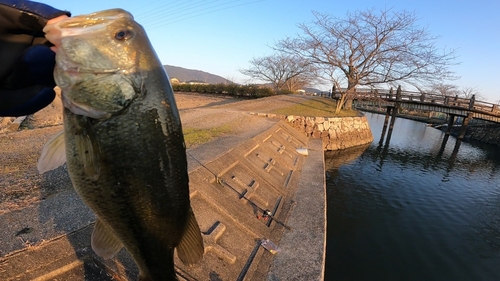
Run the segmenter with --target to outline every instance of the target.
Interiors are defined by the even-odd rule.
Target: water
[[[444,133],[418,122],[397,118],[389,145],[379,144],[384,115],[367,114],[375,140],[370,146],[341,152],[326,153],[328,206],[327,251],[325,280],[500,280],[500,151],[499,147],[463,143],[455,150],[456,140],[450,136],[444,148],[442,144]]]

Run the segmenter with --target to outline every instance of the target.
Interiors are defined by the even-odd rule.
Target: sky
[[[87,0],[83,1],[54,0],[38,1],[59,9],[70,11],[74,16],[112,8],[122,8],[133,14],[136,21],[144,27],[152,44],[162,63],[192,69],[205,71],[239,83],[259,83],[240,73],[240,70],[250,67],[249,61],[253,58],[273,54],[271,47],[279,40],[301,34],[298,24],[311,22],[313,18],[312,10],[342,18],[349,12],[369,9],[403,11],[414,12],[419,19],[417,24],[422,27],[426,27],[431,35],[440,37],[436,42],[436,47],[445,50],[455,49],[457,54],[456,65],[449,67],[459,79],[445,82],[463,88],[473,88],[486,100],[493,103],[500,102],[500,54],[500,1],[496,0],[388,0],[370,1],[346,0],[342,1],[326,0],[321,1],[311,0],[171,0]],[[329,86],[315,85],[322,90],[326,90]]]

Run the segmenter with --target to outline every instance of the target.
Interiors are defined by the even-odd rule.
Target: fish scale
[[[57,42],[55,80],[62,89],[64,109],[64,134],[59,135],[45,146],[38,167],[42,172],[60,165],[61,158],[66,161],[69,174],[76,191],[98,217],[92,237],[92,247],[97,254],[105,258],[110,258],[124,246],[130,253],[140,269],[139,280],[176,280],[173,257],[176,246],[180,260],[189,265],[201,260],[204,250],[201,234],[190,205],[186,154],[180,119],[169,80],[142,27],[135,22],[130,14],[122,10],[114,9],[67,19],[50,28],[59,29],[61,36],[50,41]],[[100,61],[93,63],[88,56],[95,51]],[[54,157],[61,154],[65,152],[65,157]],[[57,138],[65,138],[63,142]]]

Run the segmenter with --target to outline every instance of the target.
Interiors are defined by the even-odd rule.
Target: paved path
[[[32,267],[34,277],[38,277],[36,271],[51,270],[48,265],[68,271],[65,276],[82,276],[82,263],[88,259],[94,261],[88,248],[89,236],[95,217],[74,192],[64,166],[40,176],[36,172],[36,161],[42,145],[54,134],[60,130],[62,126],[57,126],[19,132],[0,136],[1,154],[2,160],[10,163],[0,173],[1,183],[9,182],[9,186],[2,185],[0,189],[11,192],[0,203],[0,276],[17,266],[22,270]],[[189,127],[207,128],[229,123],[234,129],[230,134],[224,135],[207,143],[188,149],[188,168],[190,172],[228,152],[235,147],[267,130],[276,124],[278,120],[249,115],[249,112],[265,112],[267,108],[276,108],[292,105],[303,100],[303,97],[277,97],[260,100],[244,101],[222,98],[215,98],[210,103],[200,104],[199,95],[186,95],[182,98],[194,99],[198,104],[193,107],[179,99],[179,106],[184,128]],[[287,271],[283,265],[296,263],[306,266],[301,257],[306,257],[310,268],[316,276],[322,276],[322,266],[324,249],[323,236],[314,244],[319,247],[313,256],[305,256],[299,253],[293,254],[294,259],[283,258],[274,263],[274,276],[283,276]],[[286,234],[283,241],[285,249],[298,243],[297,239],[308,232],[308,227],[312,225],[316,230],[324,229],[324,217],[318,217],[319,221],[305,221],[300,218],[308,213],[302,209],[313,203],[306,201],[296,206],[297,210],[292,212],[291,221],[303,222],[294,226],[305,230]],[[309,182],[325,174],[317,167],[323,151],[316,151],[309,160],[308,177],[301,179],[300,185],[309,187]],[[315,192],[297,193],[296,201],[311,200],[315,198],[324,198],[324,185],[321,181],[319,185],[313,185]],[[96,265],[94,269],[85,268],[85,275],[91,274],[97,280],[113,280],[99,270],[100,266]],[[54,253],[57,250],[62,256],[57,258],[62,264],[55,263],[51,265]],[[51,281],[51,274],[57,274],[57,270],[41,277]],[[129,264],[125,267],[133,268],[135,264]],[[30,247],[31,251],[23,252],[23,250]],[[319,197],[310,198],[314,193]],[[79,261],[65,263],[74,259]],[[22,251],[17,254],[11,255],[17,251]],[[8,189],[14,185],[15,189]]]

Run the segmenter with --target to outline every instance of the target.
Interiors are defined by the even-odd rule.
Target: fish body
[[[124,246],[130,253],[140,269],[140,280],[176,280],[173,257],[175,247],[180,259],[189,266],[202,258],[204,249],[200,231],[190,205],[186,154],[180,119],[169,80],[143,29],[128,12],[118,9],[70,18],[52,27],[59,35],[47,39],[56,42],[56,68],[54,73],[56,82],[61,89],[64,108],[64,132],[46,145],[39,163],[39,170],[44,171],[60,165],[61,160],[53,159],[65,158],[69,174],[76,191],[87,205],[95,212],[97,219],[92,237],[92,247],[97,254],[105,258],[110,258]],[[66,157],[55,157],[63,151]],[[47,30],[49,36],[54,30]]]

